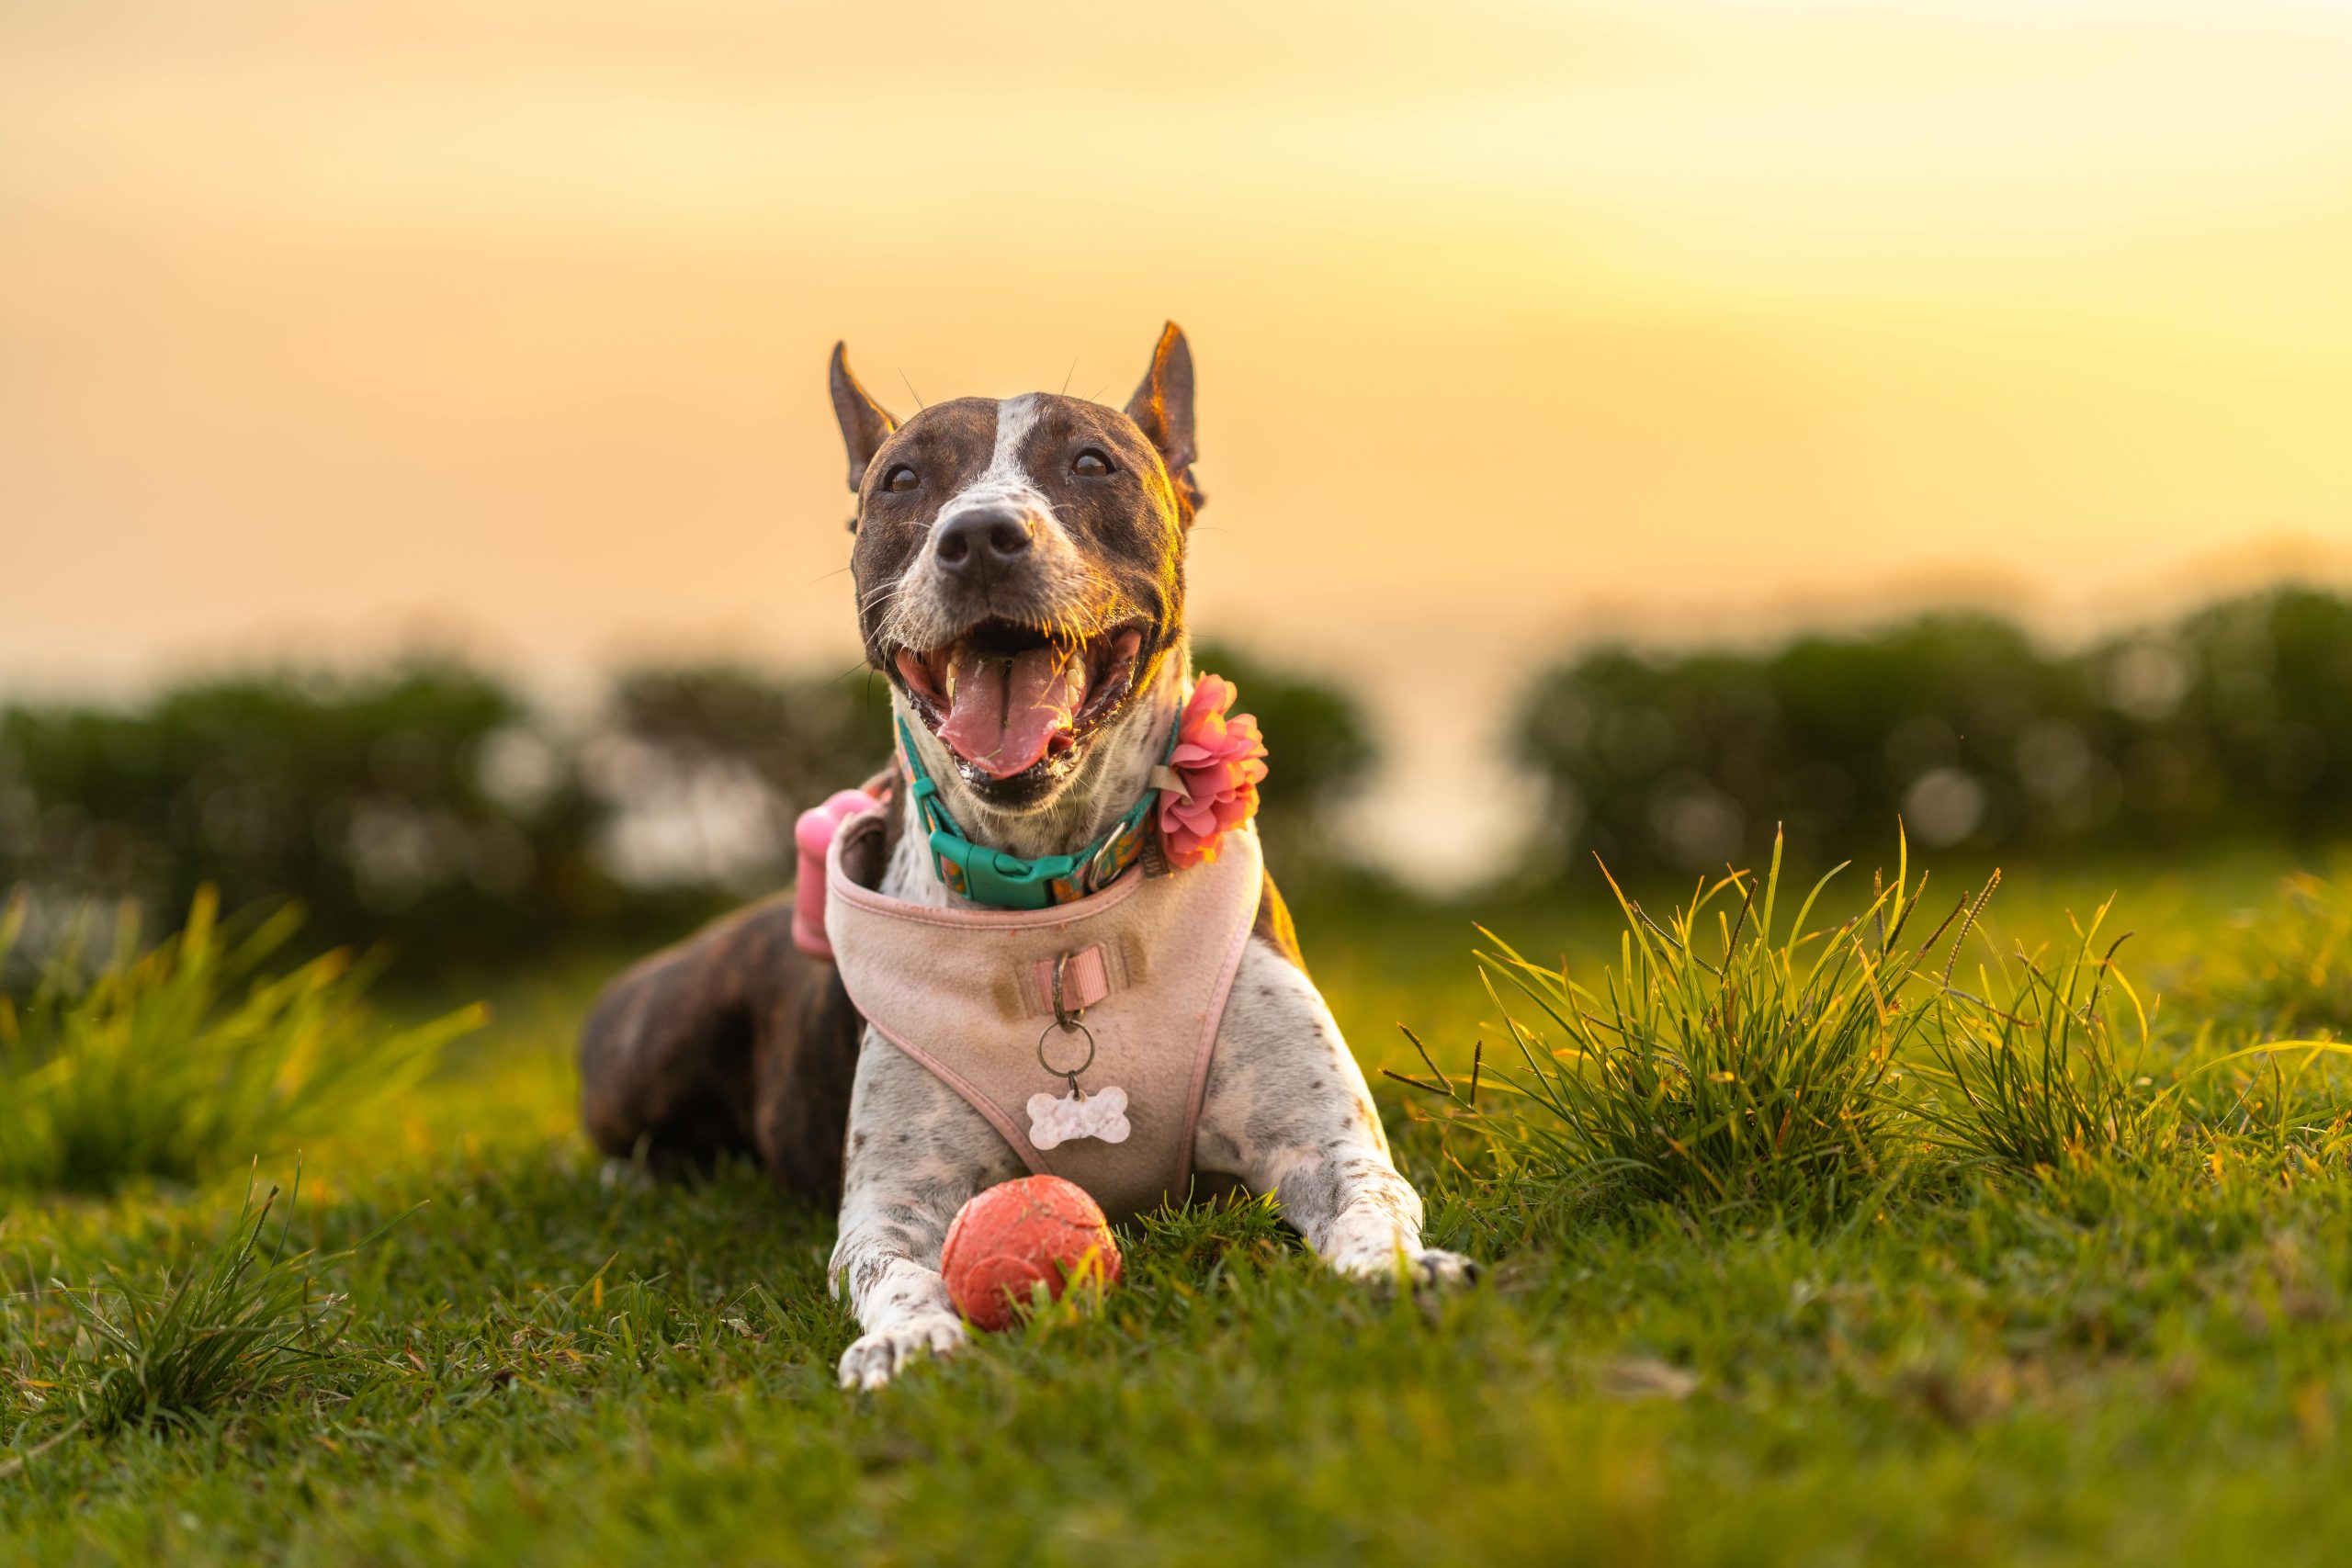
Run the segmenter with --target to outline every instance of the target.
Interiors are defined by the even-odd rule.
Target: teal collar
[[[1139,860],[1149,836],[1151,818],[1160,792],[1148,784],[1136,803],[1107,833],[1075,854],[1025,858],[976,844],[965,835],[942,803],[938,786],[924,768],[902,715],[897,720],[914,806],[927,836],[935,869],[943,883],[956,894],[986,907],[1012,910],[1033,910],[1078,900],[1108,886]],[[1171,757],[1180,726],[1170,725],[1170,751]]]

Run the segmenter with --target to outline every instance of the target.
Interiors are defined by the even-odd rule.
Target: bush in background
[[[621,674],[610,691],[600,723],[583,750],[584,775],[604,809],[598,838],[599,860],[629,886],[642,890],[721,888],[744,895],[763,891],[789,879],[795,866],[792,826],[798,811],[868,777],[886,762],[892,748],[887,688],[863,670],[834,679],[791,679],[738,664],[710,663],[639,669]]]
[[[15,707],[0,713],[0,884],[28,883],[49,906],[135,898],[153,915],[186,909],[208,885],[232,908],[291,897],[309,911],[309,934],[323,946],[390,941],[428,964],[453,954],[511,955],[546,931],[594,921],[614,910],[620,893],[586,853],[594,810],[558,740],[541,730],[518,695],[489,676],[447,660],[424,660],[354,677],[291,671],[210,680],[168,690],[140,708]]]
[[[786,882],[794,870],[790,826],[799,809],[870,776],[891,753],[887,690],[863,671],[802,676],[725,662],[650,666],[621,672],[583,722],[559,723],[494,676],[444,657],[355,675],[288,670],[191,682],[130,706],[25,705],[0,708],[0,892],[20,884],[35,895],[28,950],[47,947],[76,908],[132,900],[153,919],[176,915],[209,886],[230,908],[291,899],[308,913],[301,938],[311,949],[390,943],[409,975],[539,958],[551,945],[585,939],[647,943]],[[1371,773],[1374,749],[1363,713],[1347,694],[1225,648],[1211,654],[1275,738],[1276,773],[1263,793],[1280,868],[1297,874],[1344,854],[1328,818]]]
[[[1618,647],[1592,651],[1538,678],[1516,723],[1517,753],[1551,794],[1549,864],[1597,852],[1622,874],[1713,869],[1764,854],[1779,827],[1803,863],[1867,857],[1889,817],[1900,816],[1914,840],[1931,848],[2139,848],[2236,837],[2309,840],[2352,832],[2352,603],[2320,592],[2287,589],[2218,604],[2174,623],[2064,655],[2041,649],[2010,624],[1985,615],[1934,615],[1871,633],[1800,637],[1770,651],[1643,655]]]
[[[1223,643],[1204,643],[1194,649],[1195,667],[1230,680],[1238,689],[1237,709],[1255,715],[1269,743],[1268,777],[1261,785],[1260,820],[1266,831],[1266,853],[1276,875],[1313,877],[1355,860],[1339,828],[1340,810],[1360,794],[1378,772],[1379,750],[1368,717],[1356,696],[1342,688],[1284,669]]]

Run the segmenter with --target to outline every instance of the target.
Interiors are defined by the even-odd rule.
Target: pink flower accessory
[[[1163,850],[1171,867],[1182,870],[1216,859],[1224,835],[1251,820],[1259,806],[1258,785],[1268,774],[1266,746],[1253,715],[1228,713],[1238,694],[1233,683],[1215,674],[1200,674],[1179,722],[1178,738],[1166,768],[1155,780],[1162,793],[1159,814]]]
[[[830,963],[834,956],[826,934],[827,859],[831,845],[842,827],[851,818],[881,808],[881,802],[864,790],[838,791],[822,804],[800,812],[796,821],[795,835],[797,866],[792,929],[793,943],[804,953]]]

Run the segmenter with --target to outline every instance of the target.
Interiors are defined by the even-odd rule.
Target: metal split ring
[[[1058,1022],[1047,1025],[1040,1036],[1036,1047],[1036,1055],[1041,1066],[1048,1075],[1066,1078],[1075,1094],[1078,1077],[1091,1066],[1096,1053],[1094,1038],[1083,1023],[1072,1020],[1067,1023]],[[1075,1032],[1084,1037],[1086,1051],[1085,1058],[1075,1066],[1068,1068],[1054,1068],[1046,1055],[1046,1041],[1058,1031],[1064,1034]]]

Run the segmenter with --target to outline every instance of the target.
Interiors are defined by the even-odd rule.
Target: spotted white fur
[[[931,539],[891,591],[893,597],[884,638],[893,645],[932,650],[959,629],[943,607],[944,569],[935,553],[941,527],[958,514],[982,508],[1009,507],[1032,528],[1032,571],[1041,604],[1040,621],[1061,622],[1080,637],[1101,628],[1088,624],[1088,607],[1098,602],[1093,573],[1046,494],[1022,463],[1022,451],[1044,411],[1044,394],[1028,394],[999,401],[990,461],[978,476],[943,503],[932,525]]]
[[[1267,941],[1252,939],[1237,972],[1215,1048],[1193,1151],[1196,1169],[1237,1176],[1251,1192],[1273,1192],[1286,1219],[1334,1269],[1364,1279],[1451,1287],[1475,1272],[1464,1257],[1421,1247],[1422,1201],[1395,1168],[1364,1078],[1312,981]],[[839,1236],[828,1272],[865,1331],[840,1359],[843,1387],[878,1388],[913,1359],[952,1353],[966,1337],[938,1270],[944,1236],[957,1209],[978,1190],[1025,1173],[1022,1162],[997,1130],[943,1081],[869,1029],[863,1039],[851,1105]],[[919,722],[908,725],[955,818],[981,839],[1026,856],[1068,851],[1094,838],[1136,800],[1165,743],[1189,660],[1180,643],[1139,699],[1090,749],[1071,786],[1042,812],[992,813],[965,789],[938,743]],[[881,886],[892,897],[941,908],[959,901],[936,877],[919,823],[910,822]],[[998,455],[1006,451],[1005,419],[1000,416]]]
[[[1044,409],[1044,395],[1032,393],[999,401],[995,433],[989,466],[977,480],[947,503],[943,512],[951,513],[966,505],[995,500],[1031,501],[1049,515],[1052,508],[1021,462],[1021,451]]]

